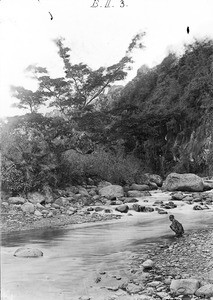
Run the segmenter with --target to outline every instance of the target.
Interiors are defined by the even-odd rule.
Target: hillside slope
[[[212,113],[213,103],[213,40],[205,40],[203,41],[195,41],[193,44],[185,46],[185,52],[181,57],[177,57],[174,53],[170,53],[162,62],[161,64],[151,69],[143,66],[139,69],[136,77],[124,87],[118,104],[112,113],[118,118],[111,128],[112,135],[114,139],[123,139],[126,152],[133,152],[137,157],[141,158],[152,171],[164,174],[173,170],[180,172],[193,172],[208,175],[212,173],[213,166],[212,161],[212,149],[213,117]]]

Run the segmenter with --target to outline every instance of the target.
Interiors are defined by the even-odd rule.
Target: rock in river
[[[194,207],[193,205],[193,210],[202,210],[204,208],[200,207],[202,206],[196,205]]]
[[[152,260],[148,259],[149,260],[144,261],[142,265],[144,268],[145,269],[150,269],[154,266],[154,262]]]
[[[100,196],[108,198],[115,197],[122,197],[124,196],[124,192],[123,188],[119,185],[109,185],[104,187],[99,190],[99,195],[102,195]]]
[[[191,173],[185,174],[172,173],[168,175],[163,185],[163,187],[165,190],[172,191],[187,191],[202,192],[204,188],[203,179],[198,176],[194,174]]]
[[[172,199],[175,200],[181,200],[186,196],[184,195],[180,192],[176,192],[178,193],[175,193],[172,195]]]
[[[15,251],[14,256],[19,257],[39,257],[43,256],[43,252],[42,251],[38,249],[28,248],[20,248]]]
[[[126,204],[118,206],[115,210],[116,210],[122,213],[127,213],[129,209],[128,205],[124,205]]]

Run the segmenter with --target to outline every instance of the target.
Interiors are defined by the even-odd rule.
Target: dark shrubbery
[[[65,152],[64,157],[63,167],[64,173],[64,179],[71,181],[80,181],[88,177],[97,178],[108,181],[115,184],[130,184],[134,182],[134,178],[136,174],[141,168],[141,161],[133,156],[126,156],[119,154],[115,154],[111,152],[107,152],[103,149],[99,149],[90,154],[83,155],[73,150]]]

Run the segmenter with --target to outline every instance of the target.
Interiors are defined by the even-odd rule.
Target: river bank
[[[126,270],[121,272],[113,271],[109,272],[101,271],[96,279],[96,284],[86,296],[77,299],[124,300],[142,300],[161,299],[165,300],[170,299],[213,299],[213,227],[194,231],[186,234],[181,238],[174,238],[167,243],[157,243],[153,250],[149,250],[145,253],[131,256],[131,262]],[[172,281],[177,283],[185,281],[185,291],[181,292],[170,289]],[[190,291],[190,285],[194,283],[196,281],[199,288],[190,294],[187,293],[187,284]],[[144,267],[145,265],[151,268]]]
[[[68,201],[69,197],[65,198],[61,197],[57,203],[52,203],[42,204],[38,203],[34,204],[29,202],[22,204],[19,203],[23,198],[9,198],[17,203],[12,203],[8,201],[3,201],[1,204],[1,232],[6,233],[16,231],[30,230],[42,228],[52,228],[65,227],[74,224],[82,224],[98,222],[103,222],[113,220],[118,220],[124,217],[131,218],[129,217],[134,216],[164,214],[173,214],[179,212],[186,213],[196,209],[203,211],[207,210],[212,211],[213,205],[213,196],[212,192],[198,193],[193,194],[189,193],[184,194],[180,193],[176,193],[176,194],[159,190],[148,192],[144,192],[144,196],[135,198],[133,197],[120,197],[115,200],[109,200],[105,198],[100,199],[99,202],[89,203]]]
[[[101,206],[94,206],[92,211],[88,212],[87,207],[82,207],[74,214],[69,216],[61,212],[51,217],[39,217],[34,214],[23,214],[19,207],[12,205],[13,209],[7,212],[15,211],[17,213],[9,214],[10,218],[5,214],[4,232],[14,234],[18,229],[20,235],[26,231],[37,229],[54,228],[63,228],[67,230],[76,224],[77,227],[81,226],[90,227],[96,226],[94,222],[102,224],[108,223],[107,228],[111,222],[110,220],[115,220],[117,227],[122,228],[125,232],[125,238],[132,238],[135,234],[135,240],[139,242],[142,231],[146,239],[150,236],[148,231],[144,232],[144,228],[149,228],[151,221],[156,232],[152,232],[153,240],[148,249],[141,244],[141,251],[139,246],[131,248],[131,253],[123,253],[122,267],[118,268],[118,260],[115,261],[116,265],[109,270],[102,268],[90,277],[88,272],[88,283],[78,295],[72,295],[71,299],[76,300],[82,299],[87,300],[127,300],[176,299],[194,299],[199,298],[194,294],[191,298],[181,295],[175,296],[171,293],[170,286],[172,280],[187,279],[191,279],[196,278],[202,286],[208,283],[213,283],[212,272],[213,234],[212,221],[205,223],[205,220],[210,220],[213,215],[211,204],[208,210],[194,210],[192,205],[186,202],[172,199],[177,206],[169,209],[170,214],[175,214],[178,220],[183,222],[186,234],[180,239],[175,238],[169,228],[169,224],[168,215],[159,215],[157,209],[152,212],[140,212],[130,209],[128,213],[123,214],[115,211],[114,206],[105,205],[103,209],[97,212],[94,208]],[[165,203],[174,196],[169,193],[163,193],[160,191],[154,191],[151,196],[144,197],[138,200],[137,204],[142,206],[155,207],[154,204],[157,201]],[[55,270],[60,273],[58,268],[58,264],[65,265],[71,258],[71,252],[67,255],[66,262],[56,263],[62,258],[60,253],[58,259],[50,262],[48,257],[55,251],[55,246],[48,255],[44,247],[45,268],[49,271],[49,267],[52,268],[52,264],[57,264]],[[70,295],[66,297],[62,289],[60,293],[53,297],[45,295],[43,300],[64,299],[70,299]],[[98,248],[100,237],[99,230],[98,229],[91,240]],[[101,235],[103,239],[110,242],[109,238],[113,231],[106,229]],[[153,262],[153,267],[145,271],[142,263],[151,259]],[[26,288],[20,291],[20,298],[13,298],[16,300],[25,299]],[[86,236],[94,230],[87,230],[83,237],[86,251]],[[169,236],[165,239],[160,240],[156,237],[162,236],[163,233]],[[72,239],[67,245],[68,249],[75,240]],[[59,254],[63,248],[61,241],[60,240],[59,250]],[[45,293],[47,282],[43,281],[44,286],[43,293]],[[115,235],[111,241],[118,239],[118,235]],[[105,244],[104,248],[100,243],[100,249],[107,249]],[[13,263],[19,263],[16,258]],[[40,293],[37,299],[42,299]],[[141,230],[137,234],[137,227]],[[107,214],[105,210],[112,212]],[[97,255],[95,249],[93,255]],[[39,290],[43,291],[41,285]],[[129,203],[129,207],[134,204]],[[134,224],[139,224],[136,228]],[[191,229],[196,227],[196,231]],[[198,221],[202,220],[203,224]],[[198,228],[202,225],[202,229]],[[128,237],[128,229],[130,230]]]
[[[45,218],[38,218],[32,215],[28,214],[29,215],[23,215],[20,211],[14,210],[16,211],[8,211],[2,210],[1,215],[1,233],[7,233],[17,231],[23,231],[36,230],[40,228],[44,229],[45,228],[56,228],[65,227],[74,224],[81,224],[99,222],[103,222],[107,221],[120,219],[122,215],[108,214],[102,215],[97,213],[90,215],[82,214],[84,215],[78,214],[70,216],[62,214]]]
[[[44,259],[42,259],[44,265],[49,274],[49,279],[45,279],[45,273],[41,284],[40,280],[36,282],[33,280],[35,287],[39,283],[39,289],[36,289],[34,299],[55,300],[53,299],[92,300],[121,300],[182,299],[201,299],[205,298],[194,295],[173,295],[170,288],[172,280],[188,279],[190,280],[197,279],[200,285],[213,284],[213,274],[212,270],[213,256],[213,226],[209,225],[208,227],[194,230],[187,230],[182,238],[175,238],[172,232],[164,238],[149,239],[144,243],[135,244],[130,251],[126,251],[129,247],[123,250],[121,258],[115,257],[116,265],[109,266],[102,261],[99,267],[96,267],[97,271],[90,274],[89,269],[86,278],[83,277],[81,283],[77,281],[67,278],[70,285],[80,284],[80,290],[70,294],[66,289],[59,292],[55,291],[55,285],[58,281],[62,280],[64,286],[66,281],[66,277],[61,278],[55,275],[50,275],[50,269],[55,265],[54,270],[59,274],[62,272],[58,265],[63,265],[63,252],[64,247],[60,237],[60,246],[58,243],[57,249],[51,248],[48,254],[47,248],[40,245],[44,252]],[[28,299],[28,290],[34,289],[30,283],[25,284],[20,281],[18,290],[17,285],[9,289],[10,293],[4,293],[7,295],[14,295],[13,300]],[[24,267],[20,259],[10,257],[9,261],[14,262],[10,272],[14,272],[17,263],[22,272],[22,276],[30,270],[35,268],[34,259],[28,259]],[[101,248],[102,243],[97,242],[100,240],[99,233],[103,227],[90,224],[89,229],[85,232],[84,241],[86,254],[89,250],[86,237],[90,231],[95,231],[91,228],[96,228],[94,235],[92,239],[96,247]],[[116,221],[116,228],[123,227],[127,238],[128,234],[127,228],[130,228],[132,232],[136,230],[131,224],[127,225],[124,219]],[[51,292],[56,294],[53,296],[46,293],[53,278],[57,278],[53,288],[51,284]],[[148,269],[144,269],[144,263],[148,260],[152,260],[153,264],[152,268]],[[111,235],[108,225],[106,229],[103,233],[103,240],[107,239],[107,234]],[[69,237],[74,241],[73,235],[75,231],[71,230]],[[68,254],[67,263],[74,259]],[[73,245],[71,241],[65,243],[69,249],[69,245]],[[76,228],[86,228],[86,223],[83,227],[78,224]],[[136,231],[137,241],[140,241],[140,237]],[[49,261],[49,257],[53,256],[56,259]],[[11,297],[3,297],[4,300],[9,300]],[[17,246],[11,251],[11,257]],[[99,252],[94,251],[95,258]],[[205,215],[211,217],[211,212]],[[33,237],[33,241],[41,238],[37,238]],[[36,261],[36,265],[39,263],[40,259]],[[81,235],[84,229],[80,229]],[[72,264],[67,266],[69,270]],[[84,250],[81,248],[76,251]],[[82,256],[81,251],[78,255]],[[193,216],[197,215],[195,211]],[[5,292],[5,283],[3,287]],[[25,243],[29,244],[26,239]],[[17,240],[21,240],[19,236]]]

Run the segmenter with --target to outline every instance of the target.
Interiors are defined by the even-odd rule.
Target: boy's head
[[[174,219],[174,215],[170,215],[169,217],[170,221],[173,221]]]

